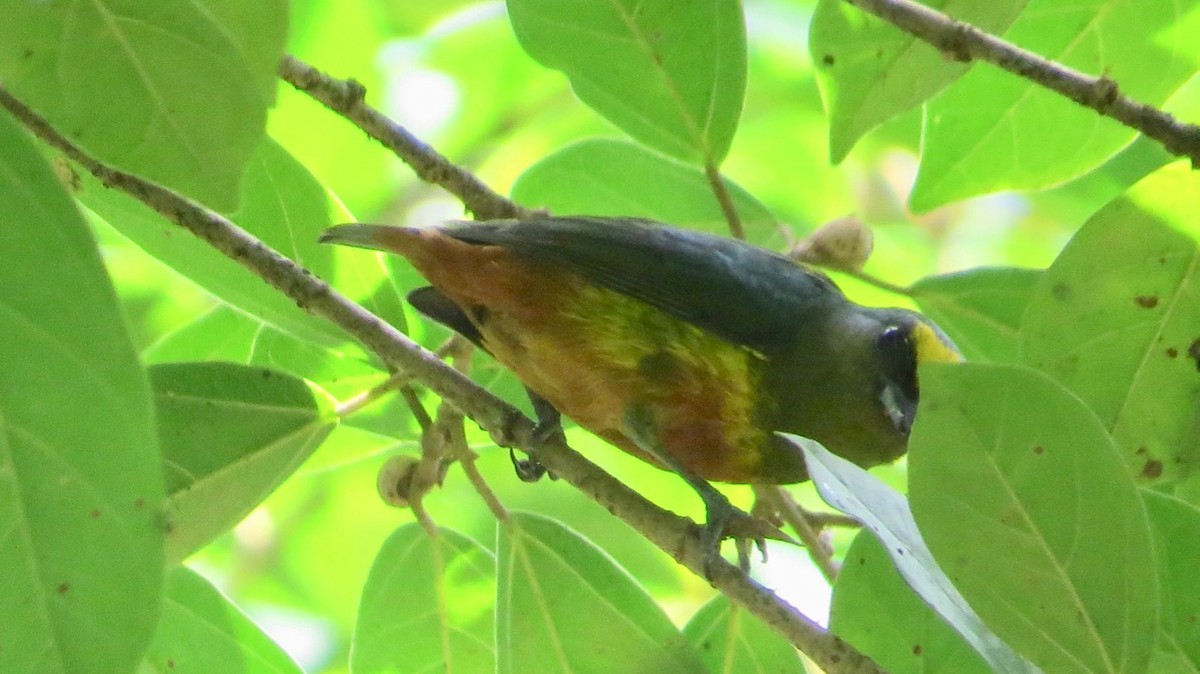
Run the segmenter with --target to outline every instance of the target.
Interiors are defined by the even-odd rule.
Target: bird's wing
[[[598,285],[639,300],[734,343],[765,352],[789,346],[807,317],[832,303],[846,302],[844,296],[828,278],[803,268],[784,256],[739,241],[693,231],[670,228],[652,221],[628,218],[546,216],[519,221],[454,222],[439,229],[448,236],[470,243],[501,246],[527,258],[559,265]]]
[[[460,334],[478,347],[483,348],[482,337],[478,329],[469,319],[461,307],[456,304],[440,291],[430,286],[415,289],[407,294],[407,298],[410,304],[424,315]]]

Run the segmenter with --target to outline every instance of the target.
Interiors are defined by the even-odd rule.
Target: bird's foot
[[[532,439],[535,445],[551,442],[565,443],[566,441],[561,422],[561,415],[553,405],[531,389],[527,388],[527,392],[536,416],[537,422],[534,428]],[[553,473],[532,458],[518,459],[510,447],[510,455],[516,473],[519,479],[524,482],[535,482],[547,475],[552,479],[556,479]]]
[[[549,472],[542,464],[531,458],[520,459],[516,455],[514,450],[510,447],[510,456],[516,475],[522,482],[531,483],[536,482]]]
[[[711,581],[717,564],[721,559],[721,544],[724,538],[732,538],[740,542],[752,543],[766,558],[765,539],[787,539],[786,535],[775,526],[732,505],[725,496],[710,485],[703,483],[708,488],[696,488],[706,508],[706,523],[699,529],[699,543],[703,558],[704,576]],[[749,545],[738,545],[738,569],[748,573],[750,564]]]

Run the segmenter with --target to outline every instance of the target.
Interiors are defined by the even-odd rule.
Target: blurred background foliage
[[[906,285],[931,274],[987,265],[1046,267],[1085,219],[1137,178],[1166,161],[1161,150],[1141,139],[1113,157],[1105,166],[1071,182],[1037,192],[990,194],[913,214],[907,206],[917,170],[922,111],[905,112],[861,140],[837,166],[830,162],[830,131],[807,41],[816,3],[803,0],[746,0],[749,67],[744,113],[722,172],[765,205],[795,238],[834,218],[854,213],[873,227],[877,243],[866,271],[895,284]],[[294,0],[286,51],[337,77],[353,78],[366,85],[368,101],[503,194],[510,191],[528,166],[583,139],[624,136],[574,97],[566,77],[533,61],[516,41],[502,2],[377,0]],[[412,428],[412,420],[394,400],[385,400],[364,413],[362,421],[340,427],[310,460],[235,529],[195,555],[189,564],[215,581],[310,672],[346,672],[350,634],[370,564],[388,534],[412,516],[384,505],[375,492],[375,475],[386,454],[418,452],[414,445],[397,446],[374,427]],[[458,202],[435,187],[418,181],[394,156],[314,101],[281,82],[267,131],[327,188],[336,205],[330,218],[421,225],[464,215]],[[518,483],[506,453],[470,427],[482,470],[507,506],[552,514],[595,542],[633,572],[678,622],[686,621],[714,592],[593,503],[562,482]],[[163,359],[198,315],[236,328],[242,319],[195,285],[101,225],[103,255],[123,301],[134,339],[150,360]],[[700,516],[703,512],[683,483],[571,429],[570,442],[630,486],[685,515]],[[426,505],[437,522],[494,548],[494,521],[458,470],[451,470],[444,488],[431,494]],[[812,616],[825,613],[829,591],[802,552],[773,545],[770,562],[757,572]],[[513,382],[480,357],[472,375],[518,404],[523,402]],[[839,276],[848,293],[865,304],[903,304],[905,299]],[[343,400],[379,381],[370,371],[326,383],[331,393]],[[408,332],[427,347],[439,345],[447,333],[409,315]],[[401,264],[392,265],[398,288],[412,287],[417,278]],[[245,344],[270,350],[270,332],[248,332]],[[879,471],[894,486],[903,487],[904,463]],[[818,502],[809,484],[795,490],[806,505]],[[1192,88],[1185,88],[1171,105],[1189,109]],[[735,501],[748,506],[748,489],[728,488]],[[843,552],[851,536],[839,532],[834,541]]]

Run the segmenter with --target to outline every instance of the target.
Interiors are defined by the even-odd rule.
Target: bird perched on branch
[[[331,227],[320,240],[404,255],[432,285],[412,292],[408,299],[419,311],[470,339],[512,371],[533,392],[542,427],[556,424],[555,410],[628,452],[680,473],[699,490],[713,520],[714,497],[705,481],[782,484],[808,479],[801,452],[774,432],[783,431],[809,437],[864,468],[891,461],[904,453],[919,399],[917,363],[962,359],[950,340],[929,320],[910,310],[865,308],[849,301],[830,279],[778,254],[743,242],[631,218],[545,216],[521,220],[457,222],[427,229],[354,224]]]

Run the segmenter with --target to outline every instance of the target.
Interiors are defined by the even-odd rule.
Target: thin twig
[[[834,266],[828,266],[829,269],[842,273],[882,290],[906,297],[910,297],[914,294],[911,288],[894,284],[881,278],[861,270],[848,270]]]
[[[562,441],[543,441],[535,436],[534,423],[513,407],[495,397],[395,329],[231,222],[178,194],[101,163],[70,142],[1,86],[0,104],[33,133],[96,176],[104,185],[126,192],[259,276],[305,309],[336,324],[391,366],[423,382],[443,399],[447,399],[493,435],[499,445],[519,447],[549,469],[627,523],[698,576],[708,571],[712,585],[783,635],[831,674],[882,674],[875,663],[724,561],[709,561],[694,522],[661,509],[575,452]]]
[[[727,222],[732,237],[741,240],[745,240],[745,229],[725,182],[717,167],[710,163],[706,163],[705,168],[706,177]]]
[[[479,219],[519,218],[527,216],[530,212],[497,193],[469,172],[454,164],[395,122],[364,102],[365,89],[357,81],[334,78],[289,55],[284,55],[277,72],[281,78],[355,124],[370,136],[391,150],[413,169],[415,174],[424,181],[437,185],[459,198],[467,209]]]
[[[774,510],[780,514],[796,533],[807,550],[811,559],[831,585],[835,582],[839,569],[832,556],[832,552],[821,538],[817,526],[808,518],[808,513],[799,507],[789,493],[781,487],[773,485],[756,486],[755,491],[759,498],[763,498]]]
[[[423,431],[427,430],[432,424],[432,420],[428,413],[425,409],[412,385],[407,383],[400,387],[401,394],[414,417],[417,423],[419,428]]]
[[[813,526],[819,529],[831,527],[856,528],[860,528],[863,526],[861,522],[854,518],[840,513],[832,512],[805,510],[806,517]]]
[[[497,520],[503,522],[508,519],[508,512],[478,469],[477,464],[478,455],[469,447],[465,435],[463,414],[448,401],[439,407],[437,424],[451,431],[448,438],[449,448],[453,458],[458,460],[473,487]],[[446,351],[454,368],[465,376],[469,375],[474,346],[463,336],[456,334],[449,341]]]
[[[1101,114],[1116,120],[1159,142],[1172,154],[1189,158],[1194,168],[1200,168],[1200,126],[1178,122],[1170,115],[1152,106],[1138,102],[1120,93],[1117,83],[1105,76],[1089,76],[1014,45],[912,0],[845,0],[935,47],[948,57],[965,62],[976,59],[991,63],[1009,72],[1037,83]]]
[[[381,383],[346,400],[335,407],[335,414],[339,417],[344,417],[354,413],[369,405],[385,395],[405,384],[409,379],[409,375],[397,372]]]

